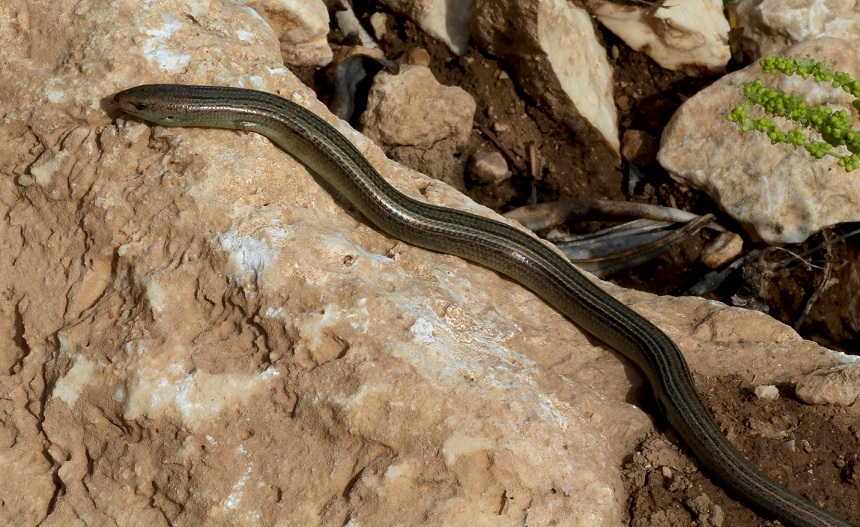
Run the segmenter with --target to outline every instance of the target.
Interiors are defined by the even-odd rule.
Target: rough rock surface
[[[429,68],[422,65],[402,65],[399,75],[391,75],[383,72],[376,76],[368,96],[367,108],[361,115],[361,131],[378,144],[384,146],[390,158],[408,167],[428,167],[427,175],[452,185],[464,192],[463,179],[463,165],[456,156],[462,149],[472,131],[476,104],[471,95],[459,87],[442,85],[438,82]]]
[[[855,0],[793,0],[789,2],[782,0],[737,0],[735,3],[738,16],[738,25],[743,28],[742,44],[756,57],[777,53],[785,48],[807,40],[825,37],[840,38],[850,43],[856,51],[860,46],[860,4]]]
[[[445,42],[453,52],[462,55],[467,51],[470,34],[470,15],[474,0],[382,0],[382,3],[395,12],[407,16],[427,33]]]
[[[473,8],[472,33],[479,44],[493,54],[505,58],[515,69],[519,83],[527,93],[543,104],[554,117],[583,135],[598,132],[620,162],[620,143],[618,135],[617,113],[613,96],[612,72],[603,47],[597,40],[591,18],[585,10],[566,0],[477,0]]]
[[[0,84],[0,138],[7,152],[0,161],[0,324],[0,445],[0,525],[391,525],[543,525],[618,526],[623,502],[617,469],[637,438],[650,428],[650,418],[625,400],[641,378],[615,354],[595,344],[536,297],[494,273],[452,257],[412,248],[380,233],[322,187],[300,164],[260,136],[220,130],[159,128],[117,115],[109,99],[118,90],[142,82],[218,83],[267,89],[313,109],[344,132],[396,186],[421,199],[489,214],[443,184],[393,167],[370,142],[337,120],[283,67],[276,35],[255,12],[233,3],[212,4],[205,17],[190,3],[154,0],[144,9],[131,0],[40,3],[13,0],[4,4],[0,45],[6,54],[0,74],[19,82]],[[692,298],[669,299],[609,289],[669,332],[690,359],[692,369],[718,375],[728,371],[764,382],[784,381],[796,372],[836,364],[839,359],[767,317]]]
[[[744,134],[732,123],[726,120],[727,113],[741,101],[740,83],[760,78],[767,84],[801,96],[810,104],[831,103],[852,112],[856,123],[857,113],[850,105],[853,97],[824,83],[820,84],[802,80],[799,76],[762,75],[760,66],[756,63],[722,78],[684,103],[664,130],[658,160],[676,180],[707,192],[723,210],[743,224],[751,234],[770,243],[799,243],[822,228],[839,223],[860,220],[860,180],[855,173],[847,173],[831,158],[816,160],[805,152],[785,145],[772,145],[764,134],[753,132]],[[838,39],[821,39],[802,43],[785,51],[794,58],[809,55],[819,60],[832,61],[834,68],[860,77],[860,60],[853,45]],[[783,129],[790,130],[793,126],[782,122]]]
[[[802,400],[810,404],[836,404],[846,406],[854,404],[860,394],[860,364],[853,363],[821,370],[810,373],[800,378],[796,386],[796,395]]]
[[[507,161],[502,154],[496,151],[490,152],[478,151],[469,159],[469,169],[470,177],[483,184],[497,184],[510,178],[512,173],[508,165]]]
[[[246,4],[262,17],[277,36],[281,45],[281,52],[285,63],[293,65],[323,66],[331,62],[333,53],[328,43],[329,20],[327,7],[322,0],[249,0]],[[252,39],[253,35],[238,33],[239,38]]]
[[[724,69],[730,58],[728,39],[729,24],[723,13],[723,2],[719,0],[686,0],[679,2],[666,2],[666,7],[652,5],[601,0],[586,0],[586,6],[599,21],[628,44],[633,49],[645,53],[663,67],[672,70],[681,71],[694,76],[706,72],[718,72]]]
[[[396,76],[383,72],[376,76],[368,96],[367,109],[361,116],[362,132],[380,144],[388,146],[429,146],[444,139],[453,138],[458,146],[464,144],[472,130],[476,104],[471,95],[461,88],[454,86],[444,86],[437,81],[429,67],[416,65],[404,65]]]

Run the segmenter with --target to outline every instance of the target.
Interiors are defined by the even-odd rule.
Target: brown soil
[[[856,525],[860,525],[860,430],[855,413],[844,408],[804,405],[793,398],[790,387],[780,386],[781,397],[776,400],[760,400],[737,378],[698,378],[697,384],[705,404],[711,410],[716,422],[736,448],[759,469],[784,486]],[[673,443],[667,443],[663,436],[647,438],[624,467],[625,486],[629,494],[630,526],[637,527],[657,525],[664,526],[717,525],[698,510],[695,499],[718,505],[724,518],[722,525],[734,527],[755,527],[773,525],[725,492],[716,480],[697,470],[697,460],[669,433]],[[795,451],[789,449],[793,439]]]
[[[498,133],[499,139],[523,162],[529,142],[535,143],[543,169],[536,184],[538,202],[566,199],[613,199],[672,206],[700,214],[713,212],[721,223],[740,233],[744,232],[703,194],[677,184],[653,161],[639,167],[645,175],[634,196],[624,195],[626,167],[614,168],[610,154],[588,137],[577,136],[546,114],[515,85],[516,74],[503,63],[473,47],[461,58],[402,19],[389,16],[389,30],[381,44],[386,56],[395,59],[417,47],[429,51],[432,70],[441,84],[461,86],[475,98],[477,105],[476,122],[491,128],[500,121],[514,132]],[[799,404],[786,389],[781,399],[762,402],[750,394],[745,384],[734,378],[698,379],[701,394],[727,436],[751,462],[776,480],[860,526],[860,429],[846,409]],[[625,467],[631,525],[718,525],[719,514],[725,515],[722,524],[737,527],[771,525],[726,494],[714,480],[695,469],[696,461],[682,447],[677,468],[649,460],[648,452],[676,448],[649,437]],[[615,89],[621,131],[636,128],[658,139],[677,106],[715,79],[696,79],[662,69],[645,55],[632,51],[610,33],[600,28],[615,70]],[[823,272],[781,252],[772,252],[738,272],[711,297],[729,303],[746,300],[791,325],[797,320],[815,288],[822,282]],[[809,255],[807,263],[831,265],[831,275],[840,285],[823,290],[799,330],[805,337],[850,349],[860,329],[857,301],[846,285],[857,281],[858,242],[851,238],[833,245],[830,252],[820,250]],[[705,231],[680,247],[636,269],[611,277],[621,285],[662,294],[680,294],[710,271],[696,262],[699,252],[712,235]],[[490,189],[466,180],[453,182],[477,201],[502,212],[526,203],[534,184],[522,173],[507,183]],[[480,133],[474,133],[470,143],[459,155],[463,163],[478,149],[492,151],[496,148]],[[837,228],[789,250],[800,253],[851,229]],[[371,0],[352,2],[360,18],[386,9]],[[311,86],[322,77],[315,71],[296,72]],[[798,449],[793,454],[785,447],[787,439],[794,439]],[[415,167],[431,174],[433,168]],[[708,507],[712,501],[722,512]],[[571,230],[595,228],[575,226]]]

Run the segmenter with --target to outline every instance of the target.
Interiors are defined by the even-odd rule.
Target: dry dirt
[[[645,175],[634,196],[624,195],[626,167],[613,168],[609,153],[586,154],[596,144],[587,137],[577,137],[542,111],[516,87],[515,74],[504,64],[472,47],[464,57],[456,57],[444,46],[418,31],[411,23],[389,15],[389,30],[381,45],[387,57],[394,59],[415,48],[425,48],[431,56],[430,67],[440,82],[465,88],[477,100],[476,122],[491,128],[499,120],[516,133],[499,133],[500,141],[522,161],[529,143],[534,142],[543,168],[536,184],[538,202],[562,199],[613,199],[674,206],[700,214],[713,213],[723,225],[743,231],[706,196],[673,182],[654,161],[639,167]],[[803,405],[793,398],[790,388],[781,387],[783,396],[775,401],[759,401],[745,384],[736,378],[696,379],[706,404],[733,444],[758,467],[779,482],[860,526],[860,428],[843,408]],[[625,468],[631,526],[713,525],[722,513],[722,524],[737,527],[772,525],[727,495],[716,482],[696,469],[696,462],[669,430],[665,436],[646,438],[639,452],[632,453]],[[696,79],[662,69],[644,55],[631,50],[610,33],[601,31],[615,69],[616,100],[621,130],[638,129],[658,138],[677,106],[715,79]],[[775,317],[792,326],[824,272],[795,260],[785,267],[785,254],[771,254],[754,267],[737,273],[711,297],[729,303],[734,295],[755,297]],[[610,277],[621,285],[662,294],[680,294],[708,271],[695,260],[711,234],[705,232],[677,249],[634,270]],[[860,328],[851,325],[853,295],[839,285],[823,291],[800,330],[804,337],[850,351]],[[502,212],[526,203],[534,184],[521,173],[504,185],[490,189],[475,185],[467,179],[454,182],[475,200]],[[819,251],[809,255],[814,264],[832,263],[832,276],[845,285],[855,273],[859,243],[850,238],[835,245],[829,254]],[[477,149],[494,150],[493,145],[477,131],[459,157],[464,161]],[[370,1],[355,1],[355,9],[361,18],[385,9]],[[824,240],[819,234],[803,246],[789,248],[798,254],[816,246]],[[659,460],[667,456],[683,466],[668,471],[649,455]],[[318,71],[297,71],[310,85],[319,84]],[[793,439],[800,454],[787,455],[786,440]],[[827,234],[832,238],[852,229],[841,227]],[[708,503],[716,503],[722,510],[714,514]]]
[[[856,525],[860,519],[860,427],[853,416],[843,408],[805,405],[792,398],[790,387],[779,387],[785,396],[773,401],[759,400],[743,382],[733,377],[715,379],[698,376],[696,381],[705,404],[711,411],[717,423],[737,449],[756,466],[778,482]],[[735,527],[755,527],[773,525],[725,492],[714,479],[695,469],[696,461],[684,448],[680,448],[683,467],[675,468],[667,477],[660,462],[668,450],[677,456],[679,440],[670,432],[665,436],[647,438],[624,467],[625,484],[629,495],[629,512],[632,526],[665,526],[714,525],[696,514],[692,501],[703,496],[720,507],[724,516],[723,525]],[[788,452],[788,440],[794,440],[796,453]],[[667,444],[664,437],[670,438],[673,443]],[[657,454],[647,455],[657,449]]]

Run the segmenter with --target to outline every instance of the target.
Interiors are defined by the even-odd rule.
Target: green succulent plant
[[[849,172],[860,167],[860,130],[853,130],[853,117],[844,110],[833,110],[824,105],[811,107],[802,100],[775,88],[765,86],[757,78],[754,82],[740,84],[746,104],[737,105],[726,117],[744,132],[757,131],[766,134],[770,139],[772,144],[787,143],[795,147],[802,147],[814,157],[820,159],[827,155],[837,158],[839,165]],[[860,112],[860,83],[845,72],[832,72],[825,62],[817,62],[809,57],[795,59],[779,56],[766,56],[759,61],[764,74],[799,75],[805,80],[811,77],[816,82],[828,82],[835,88],[839,88],[855,97],[852,106]],[[771,116],[778,116],[798,124],[795,128],[786,132],[773,120]],[[766,115],[760,118],[751,117],[751,105],[757,105],[763,108]],[[817,131],[823,141],[810,140],[807,131]],[[836,149],[843,146],[850,153],[842,155]]]

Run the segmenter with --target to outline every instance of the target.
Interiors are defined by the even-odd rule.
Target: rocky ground
[[[445,45],[389,6],[356,1],[359,20],[387,28],[379,43],[386,56],[428,70],[440,85],[460,87],[454,96],[500,144],[456,117],[440,123],[456,133],[423,152],[408,145],[386,146],[388,154],[414,170],[388,161],[380,148],[326,111],[309,86],[325,91],[320,70],[344,44],[322,3],[252,8],[228,3],[87,1],[73,7],[22,2],[3,6],[1,76],[17,81],[0,85],[0,136],[8,151],[0,165],[0,292],[4,340],[0,341],[0,468],[0,523],[14,525],[389,525],[733,525],[768,525],[713,482],[660,420],[640,372],[617,354],[589,337],[518,284],[459,259],[414,248],[383,234],[291,157],[258,135],[214,130],[161,128],[121,115],[110,99],[118,90],[150,81],[243,86],[273,92],[313,110],[347,136],[392,184],[421,200],[497,217],[453,188],[500,212],[537,199],[586,198],[627,200],[716,214],[720,222],[744,235],[748,248],[765,248],[746,219],[733,220],[712,196],[676,182],[656,162],[658,140],[678,107],[721,79],[702,54],[694,66],[667,56],[647,57],[565,2],[495,3],[508,10],[533,5],[549,10],[555,37],[578,41],[566,23],[595,36],[583,49],[606,51],[601,61],[611,68],[589,80],[604,87],[594,115],[564,104],[564,83],[550,76],[556,51],[517,63],[516,49],[490,30],[518,17],[490,16],[492,3],[476,1],[487,23]],[[800,327],[805,337],[849,348],[854,336],[856,244],[838,225],[784,250],[766,252],[708,299],[652,295],[682,292],[706,272],[695,258],[714,234],[707,231],[645,266],[615,276],[602,286],[667,332],[688,359],[705,402],[732,443],[770,476],[853,522],[860,524],[856,369],[847,358],[803,338],[774,318],[730,304],[769,306],[771,314],[791,324],[811,305]],[[491,184],[474,180],[468,161],[476,151],[505,148],[513,161],[539,160],[536,182],[517,170]],[[546,85],[521,78],[530,66],[545,74]],[[786,251],[800,255],[828,239],[838,241],[798,260]],[[630,193],[630,162],[644,173]],[[521,42],[540,45],[539,33],[523,32]],[[560,79],[572,79],[581,69],[563,69]],[[824,23],[831,33],[851,25]]]

